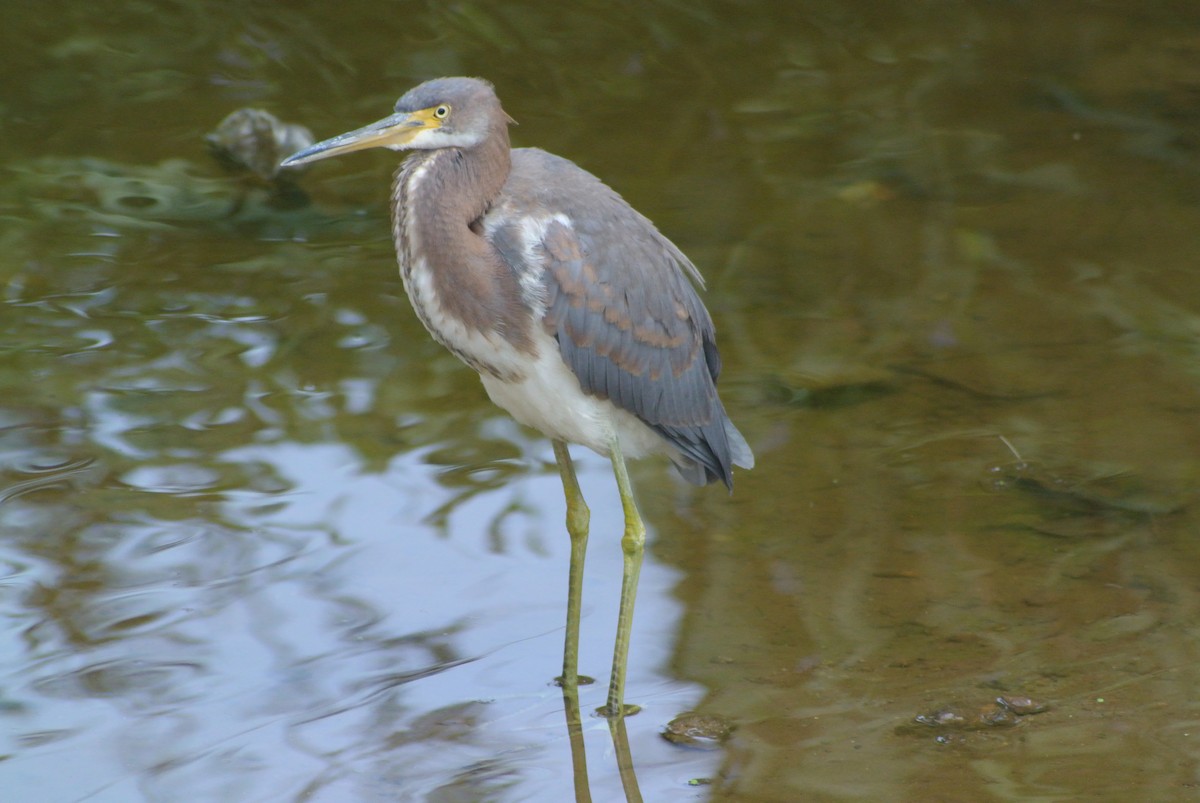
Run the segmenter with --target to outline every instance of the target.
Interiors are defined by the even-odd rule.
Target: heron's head
[[[281,163],[281,167],[291,167],[354,151],[379,147],[395,150],[449,148],[471,148],[483,142],[496,127],[503,129],[511,120],[503,111],[491,84],[481,79],[455,77],[434,79],[421,84],[407,92],[396,102],[394,114],[369,125],[315,144],[292,155]]]

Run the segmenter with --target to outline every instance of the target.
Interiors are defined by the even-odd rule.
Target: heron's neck
[[[503,187],[511,168],[509,135],[505,128],[494,132],[480,145],[467,149],[453,148],[428,151],[412,157],[410,179],[402,190],[409,196],[406,200],[423,227],[470,225],[486,212]]]
[[[450,148],[420,152],[410,157],[397,173],[393,196],[393,229],[403,280],[416,312],[433,336],[477,369],[498,375],[507,371],[486,362],[488,349],[474,349],[472,333],[502,338],[518,352],[532,348],[531,322],[522,301],[519,282],[486,238],[478,221],[499,197],[512,165],[507,129],[492,132],[481,145],[468,149]]]

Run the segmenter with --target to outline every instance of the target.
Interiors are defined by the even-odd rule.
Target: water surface
[[[594,526],[586,582],[581,669],[602,682],[581,689],[582,733],[573,741],[558,687],[568,548],[550,445],[489,405],[474,375],[430,341],[409,309],[394,266],[386,206],[394,154],[359,155],[316,167],[302,179],[309,206],[274,203],[261,182],[228,174],[206,154],[203,136],[233,109],[253,105],[328,137],[383,116],[406,87],[439,74],[477,74],[492,79],[517,126],[513,141],[557,151],[607,179],[693,257],[705,275],[725,364],[722,396],[759,458],[732,495],[682,485],[666,465],[645,461],[633,473],[651,536],[634,629],[628,696],[644,709],[625,723],[635,779],[645,800],[1165,800],[1191,797],[1199,777],[1197,489],[1200,482],[1200,283],[1195,279],[1200,210],[1200,13],[1134,3],[822,3],[578,4],[99,3],[9,13],[4,24],[0,293],[0,783],[12,799],[47,801],[546,801],[623,799],[633,786],[605,722],[590,713],[603,702],[620,579],[620,510],[605,459],[576,452]],[[716,749],[686,749],[660,735],[683,712],[721,717],[733,730]],[[1038,703],[1020,714],[996,716],[996,697]]]

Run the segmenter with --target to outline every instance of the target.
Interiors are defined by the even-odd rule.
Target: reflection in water
[[[571,752],[571,762],[575,799],[579,803],[590,803],[592,799],[588,775],[586,750],[583,734],[578,692],[578,684],[564,683],[562,689],[568,739]]]
[[[579,703],[578,685],[574,683],[562,683],[563,703],[570,747],[575,799],[578,803],[589,803],[592,799],[588,774],[586,750]],[[625,717],[617,717],[605,717],[611,734],[613,748],[625,800],[629,803],[641,803],[642,797],[638,784],[635,764],[630,746]]]
[[[51,24],[15,7],[5,20],[5,224],[0,252],[0,767],[5,796],[25,800],[571,800],[585,777],[592,800],[622,800],[622,766],[647,800],[971,800],[1180,799],[1200,780],[1197,722],[1197,351],[1200,298],[1195,280],[1197,24],[1194,14],[1117,3],[1098,7],[850,3],[648,6],[617,20],[608,4],[570,14],[540,4],[442,4],[381,25],[377,4],[346,3],[320,19],[301,7],[231,4],[220,14],[177,3],[64,5]],[[512,98],[515,132],[600,172],[694,256],[708,278],[730,399],[763,462],[730,499],[693,495],[653,464],[636,469],[651,536],[630,673],[644,711],[626,721],[630,762],[603,720],[577,714],[602,705],[602,690],[584,685],[572,703],[551,682],[562,654],[563,511],[549,447],[490,411],[474,377],[428,343],[400,294],[379,184],[391,161],[309,175],[310,208],[279,211],[206,162],[202,135],[233,109],[251,105],[331,134],[423,76],[483,72]],[[595,518],[578,659],[589,675],[606,671],[620,568],[618,502],[601,461],[582,456],[580,476]],[[684,710],[735,725],[719,750],[688,750],[659,735]],[[1003,727],[970,727],[1001,696],[1048,706]],[[969,727],[941,729],[914,721],[949,711]]]
[[[625,717],[609,717],[609,726],[612,736],[616,760],[626,800],[630,803],[641,803],[642,797],[638,785],[633,759],[630,748]]]

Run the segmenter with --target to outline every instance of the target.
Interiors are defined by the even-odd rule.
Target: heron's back
[[[607,402],[641,424],[660,438],[684,477],[699,485],[719,479],[731,484],[731,466],[752,467],[754,455],[726,414],[714,385],[721,371],[712,321],[692,283],[703,281],[689,259],[648,220],[597,178],[567,160],[538,149],[512,150],[512,170],[499,196],[482,220],[484,233],[514,273],[524,300],[586,398]]]

